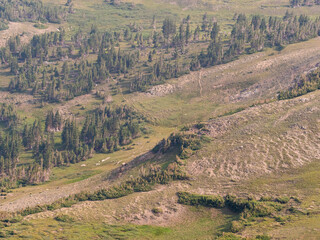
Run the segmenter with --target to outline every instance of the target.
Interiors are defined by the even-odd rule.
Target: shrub
[[[19,213],[23,216],[26,216],[32,214],[38,213],[43,211],[46,210],[46,206],[38,206],[40,205],[37,206],[32,208],[28,207]]]
[[[271,237],[270,237],[266,235],[257,235],[256,238],[258,240],[271,240]]]
[[[18,215],[10,219],[9,220],[10,223],[17,223],[21,221],[23,219],[21,215]]]
[[[195,124],[195,127],[200,130],[201,129],[205,127],[205,124],[201,123],[197,123],[199,124]]]
[[[244,226],[242,222],[238,221],[232,221],[231,224],[230,230],[232,233],[236,233],[244,229]]]
[[[184,204],[187,205],[197,206],[202,205],[200,206],[208,207],[221,208],[225,206],[225,202],[222,196],[210,196],[202,195],[192,194],[185,192],[179,192],[177,193],[179,200],[178,198],[178,203]]]
[[[158,214],[164,213],[162,212],[164,211],[160,208],[154,208],[150,211],[152,211],[152,213],[157,215]]]
[[[6,233],[4,231],[0,231],[0,238],[6,238]]]
[[[272,197],[266,196],[262,196],[260,199],[260,201],[272,201],[273,200]]]
[[[73,218],[67,215],[59,215],[54,218],[56,221],[65,222],[73,222],[74,220]]]
[[[280,198],[276,198],[276,202],[278,202],[282,204],[285,204],[289,202],[290,198],[288,197],[278,197]]]
[[[197,206],[199,205],[207,207],[221,208],[225,206],[234,212],[241,213],[241,217],[243,218],[272,216],[276,211],[281,211],[285,207],[283,202],[286,202],[286,198],[281,198],[281,200],[267,201],[272,199],[268,198],[264,198],[259,201],[257,201],[252,198],[245,199],[243,198],[238,198],[234,196],[230,195],[226,195],[225,197],[217,196],[213,196],[192,194],[185,192],[178,192],[177,194],[179,198],[178,203],[189,205]]]
[[[284,223],[286,221],[283,217],[279,216],[277,217],[275,217],[275,219],[277,222]]]
[[[37,23],[33,25],[35,28],[42,29],[47,29],[48,27],[46,25],[38,23]]]
[[[194,134],[181,133],[177,134],[171,134],[169,138],[161,140],[153,149],[152,151],[155,153],[164,153],[175,150],[179,152],[178,156],[182,159],[184,159],[190,157],[193,153],[193,152],[198,150],[202,148],[202,144],[210,141],[211,140],[207,137],[199,136]]]
[[[300,203],[301,203],[301,200],[296,197],[291,197],[291,200],[292,198],[295,202]]]
[[[291,207],[287,210],[291,213],[296,214],[305,214],[305,213],[301,211],[294,207]]]
[[[299,79],[295,84],[293,87],[288,90],[280,92],[279,92],[278,96],[278,100],[281,100],[294,98],[308,93],[314,91],[318,89],[320,89],[320,69],[318,66],[318,68],[306,74],[302,74],[299,78]]]

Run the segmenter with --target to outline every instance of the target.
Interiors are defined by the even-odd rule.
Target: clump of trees
[[[115,48],[119,42],[120,36],[118,33],[100,33],[94,25],[87,36],[80,31],[74,35],[71,40],[65,40],[65,31],[61,27],[60,32],[58,32],[34,36],[29,44],[25,45],[21,45],[19,36],[10,38],[6,47],[0,49],[0,58],[1,64],[10,66],[10,73],[14,76],[7,89],[12,92],[29,92],[43,101],[54,102],[69,100],[77,96],[89,93],[91,92],[95,84],[107,82],[111,74],[125,74],[137,64],[140,55],[138,51],[125,52]],[[96,62],[89,62],[83,58],[90,53],[98,55]],[[61,62],[63,59],[63,63],[61,67],[54,67],[47,64],[47,62]],[[67,61],[70,59],[80,59],[77,62]]]
[[[278,97],[279,100],[289,99],[297,97],[319,89],[320,89],[320,68],[318,68],[306,74],[301,75],[297,82],[294,85],[294,86],[289,89],[288,90],[279,92]]]
[[[176,78],[190,72],[189,65],[188,63],[183,63],[176,61],[172,62],[174,63],[169,62],[165,62],[161,56],[158,61],[153,64],[151,73],[147,73],[139,72],[135,75],[134,79],[130,83],[130,89],[128,89],[132,92],[137,91],[145,91],[150,86],[160,84],[165,82],[165,80],[172,78]]]
[[[320,0],[290,0],[289,2],[291,7],[295,8],[293,7],[307,6],[320,5]]]
[[[118,107],[114,108],[107,107],[98,109],[91,115],[87,117],[81,131],[80,136],[80,142],[88,146],[93,149],[97,152],[111,152],[119,150],[119,146],[129,145],[132,141],[132,140],[140,136],[141,132],[140,128],[140,124],[142,120],[136,113],[129,108],[125,106]]]
[[[46,6],[39,0],[12,0],[8,1],[0,1],[0,19],[4,20],[13,21],[23,21],[40,22],[38,21],[44,22],[57,23],[61,23],[62,19],[64,19],[66,15],[66,11],[63,8],[59,7]]]
[[[10,127],[16,125],[18,121],[18,117],[17,114],[12,106],[12,105],[7,104],[3,103],[5,104],[0,104],[0,122],[3,123],[6,127]]]
[[[260,51],[267,47],[276,47],[280,48],[284,45],[307,40],[320,34],[320,18],[313,20],[305,15],[295,16],[288,11],[284,17],[272,17],[266,18],[257,14],[249,18],[243,14],[237,14],[230,36],[221,36],[219,24],[205,14],[201,25],[192,30],[190,26],[191,17],[187,17],[178,23],[172,18],[167,18],[163,20],[161,31],[154,30],[149,36],[143,35],[138,27],[134,24],[129,25],[125,30],[116,32],[101,32],[94,24],[87,34],[80,30],[67,40],[65,31],[62,27],[59,32],[34,36],[29,44],[22,45],[19,36],[10,38],[6,47],[0,49],[0,63],[10,68],[10,73],[14,76],[8,87],[10,92],[28,92],[43,101],[52,102],[66,101],[78,96],[90,93],[96,84],[105,83],[110,79],[123,78],[125,83],[117,83],[131,92],[138,91],[146,91],[150,86],[164,83],[166,79],[175,78],[204,67],[212,66],[232,61],[242,54]],[[188,46],[200,41],[208,43],[207,50],[188,56]],[[132,46],[132,49],[121,50],[119,42],[125,42]],[[149,47],[147,61],[142,61],[141,52]],[[95,55],[97,60],[89,61],[87,57],[89,54]],[[61,63],[60,66],[55,67],[47,62]],[[155,57],[159,51],[159,56]]]
[[[157,33],[153,33],[153,47],[156,48],[162,47],[167,49],[172,48],[172,59],[165,59],[162,55],[154,62],[152,51],[149,52],[148,59],[150,67],[148,71],[142,72],[139,70],[130,84],[130,91],[145,91],[149,86],[163,83],[166,79],[175,78],[193,71],[198,70],[202,67],[208,67],[232,61],[242,54],[262,51],[267,47],[274,47],[281,49],[285,45],[307,40],[320,35],[320,18],[313,20],[305,15],[296,16],[289,12],[282,17],[271,17],[267,18],[259,15],[255,15],[250,18],[243,14],[236,14],[235,19],[235,23],[229,37],[222,39],[219,25],[215,20],[211,20],[205,13],[201,26],[197,26],[192,35],[190,27],[190,17],[183,19],[179,26],[173,18],[167,18],[163,21],[162,28],[162,34]],[[186,48],[189,44],[199,42],[199,41],[208,42],[207,50],[193,56],[191,56],[191,61],[181,61],[179,56],[186,55]]]
[[[15,187],[21,184],[34,184],[49,180],[52,167],[68,166],[90,158],[94,152],[107,153],[119,150],[121,146],[130,144],[133,140],[141,135],[141,125],[145,120],[129,108],[125,106],[121,106],[112,108],[109,106],[98,108],[92,114],[88,115],[82,127],[73,119],[68,119],[64,120],[58,111],[49,111],[46,116],[44,129],[40,120],[36,120],[31,124],[25,124],[22,130],[18,127],[12,128],[13,124],[17,125],[17,116],[14,110],[10,105],[0,105],[0,122],[9,125],[7,132],[0,133],[0,187]],[[26,164],[20,164],[19,156],[22,151],[31,151],[33,161]],[[61,130],[61,144],[56,144],[54,139],[54,133]]]
[[[184,159],[188,158],[189,157],[193,154],[193,152],[198,150],[202,148],[203,144],[211,140],[205,137],[206,136],[201,136],[194,134],[186,133],[182,132],[177,134],[173,133],[169,136],[169,138],[161,140],[153,149],[152,151],[155,153],[165,153],[169,151],[176,151],[179,158]]]
[[[249,197],[247,198],[239,198],[233,195],[229,194],[223,197],[221,196],[215,196],[194,194],[186,192],[177,192],[178,199],[178,203],[186,205],[197,206],[202,206],[212,208],[227,208],[232,211],[240,215],[239,220],[231,222],[230,231],[234,233],[238,232],[244,229],[248,221],[254,221],[258,218],[262,218],[266,217],[273,218],[280,223],[286,221],[280,216],[289,215],[298,212],[303,213],[297,210],[294,206],[298,206],[301,202],[297,198],[293,197],[289,198],[290,197],[271,198],[273,197],[262,197],[258,200]]]
[[[61,116],[58,110],[55,114],[53,111],[51,111],[47,114],[45,122],[45,131],[50,132],[60,131],[61,130],[63,125],[63,121]]]
[[[20,160],[19,158],[21,150],[26,145],[26,140],[22,141],[21,133],[15,130],[11,130],[7,133],[0,133],[0,187],[10,188],[19,186],[19,185],[40,183],[49,179],[50,173],[50,167],[49,162],[50,156],[50,152],[49,148],[51,147],[50,142],[47,144],[40,143],[39,134],[37,132],[38,128],[36,123],[32,129],[36,135],[29,135],[29,139],[33,141],[31,146],[37,146],[33,149],[34,155],[34,162],[28,165],[23,165],[19,164]],[[34,143],[39,143],[38,146]]]
[[[220,40],[215,38],[209,45],[206,52],[203,52],[192,62],[191,67],[197,69],[197,64],[203,67],[212,66],[230,61],[234,59],[238,56],[244,53],[251,53],[261,51],[266,47],[281,47],[284,45],[307,40],[315,37],[320,34],[320,17],[313,21],[306,15],[295,16],[291,13],[287,12],[283,18],[275,17],[270,17],[267,19],[259,15],[254,15],[250,20],[245,14],[239,14],[231,32],[229,43],[225,46]]]

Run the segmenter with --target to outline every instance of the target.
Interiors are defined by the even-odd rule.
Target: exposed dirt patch
[[[48,28],[44,29],[40,29],[33,27],[34,23],[24,22],[9,22],[9,28],[0,32],[0,47],[4,47],[9,38],[13,36],[20,35],[22,43],[26,43],[31,39],[33,35],[46,33],[49,32],[53,32],[58,30],[58,25],[52,24],[47,24]]]
[[[91,102],[93,102],[92,101],[94,97],[92,94],[86,94],[74,98],[74,99],[64,102],[55,109],[55,110],[59,111],[64,118],[64,119],[72,117],[75,117],[71,109],[78,106],[85,106]]]
[[[156,97],[164,96],[168,94],[170,94],[174,92],[176,88],[176,86],[171,84],[162,84],[164,85],[159,85],[155,86],[148,90],[146,94],[149,96],[158,96]]]
[[[119,199],[112,199],[101,201],[91,202],[89,201],[77,204],[69,208],[60,209],[53,211],[49,211],[27,216],[26,219],[34,219],[48,217],[53,217],[62,213],[70,215],[82,221],[90,221],[92,220],[105,222],[110,224],[119,223],[130,223],[143,225],[148,224],[163,226],[168,226],[180,223],[186,219],[184,217],[188,211],[188,208],[177,203],[177,199],[176,192],[186,188],[188,185],[178,182],[167,185],[159,185],[156,189],[149,192],[136,193]],[[160,209],[161,213],[154,213],[153,209]]]
[[[204,149],[197,159],[189,165],[189,170],[191,174],[195,176],[203,174],[209,177],[225,177],[237,180],[254,176],[301,167],[306,164],[320,159],[320,130],[317,121],[320,115],[320,108],[318,107],[320,103],[320,91],[316,92],[300,98],[283,101],[279,101],[251,108],[233,115],[210,121],[207,127],[213,140],[209,147]]]
[[[19,93],[13,94],[6,92],[0,91],[0,101],[1,103],[5,103],[12,104],[19,108],[24,108],[29,105],[31,104],[35,104],[36,102],[36,100],[31,95]]]

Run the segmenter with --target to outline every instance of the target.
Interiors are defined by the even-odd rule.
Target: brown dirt
[[[299,167],[316,160],[320,160],[320,132],[319,125],[317,121],[320,115],[320,91],[295,99],[283,101],[279,101],[259,106],[253,107],[228,117],[224,117],[210,121],[207,127],[209,131],[209,135],[213,138],[213,142],[206,148],[202,152],[196,160],[190,163],[189,170],[191,174],[197,176],[202,174],[210,178],[221,177],[226,177],[235,180],[280,171],[280,172]]]
[[[55,109],[55,110],[60,112],[65,120],[67,118],[73,117],[73,112],[72,114],[71,108],[75,107],[80,105],[85,107],[88,103],[92,102],[92,101],[94,97],[91,93],[89,94],[87,94],[76,97],[74,99],[64,102]]]
[[[90,221],[92,220],[105,222],[110,224],[119,223],[130,223],[143,225],[145,224],[149,224],[161,226],[169,226],[185,220],[184,217],[188,211],[188,208],[177,203],[177,199],[176,192],[186,188],[188,185],[181,183],[173,183],[169,185],[160,185],[154,191],[137,193],[118,199],[113,199],[101,201],[91,202],[90,201],[77,204],[69,208],[60,209],[53,211],[49,211],[27,216],[26,220],[49,217],[53,217],[62,213],[72,216],[82,221]],[[162,213],[158,214],[154,214],[151,210],[154,208],[162,209]]]
[[[21,41],[22,43],[26,43],[31,39],[33,35],[40,34],[57,31],[58,25],[54,24],[47,24],[45,25],[49,27],[46,29],[40,29],[33,27],[34,23],[24,22],[9,22],[9,28],[6,30],[0,31],[0,47],[6,46],[5,45],[9,38],[13,36],[20,35],[21,37]]]
[[[21,93],[12,94],[8,92],[4,92],[0,91],[0,102],[3,103],[13,104],[17,107],[19,108],[23,108],[30,105],[30,104],[34,104],[36,102],[33,97],[33,96],[26,94],[19,94]]]

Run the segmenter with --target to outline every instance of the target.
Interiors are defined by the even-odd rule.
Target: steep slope
[[[27,217],[28,220],[52,218],[62,214],[66,214],[82,222],[104,222],[109,224],[126,223],[159,225],[174,228],[183,225],[187,219],[193,219],[195,225],[199,219],[195,215],[206,216],[199,210],[192,210],[188,207],[178,204],[176,193],[180,191],[187,191],[202,194],[214,194],[224,195],[228,193],[246,197],[250,195],[256,198],[260,196],[291,196],[298,197],[303,203],[302,209],[309,209],[313,211],[312,219],[303,216],[294,218],[289,226],[274,228],[276,223],[268,222],[261,226],[258,223],[248,228],[243,232],[244,236],[254,236],[260,233],[258,227],[263,227],[263,232],[276,236],[285,234],[288,229],[294,228],[297,236],[302,236],[302,228],[298,222],[310,221],[310,228],[306,226],[302,227],[309,229],[308,235],[312,240],[316,233],[314,222],[319,218],[320,200],[317,196],[320,189],[319,183],[315,178],[320,170],[319,164],[320,128],[319,118],[320,114],[319,104],[320,98],[320,90],[293,100],[279,101],[253,107],[232,115],[211,120],[201,129],[194,128],[190,131],[206,133],[213,141],[187,160],[187,168],[192,180],[172,183],[168,185],[158,187],[152,191],[144,193],[136,193],[120,199],[78,203],[70,208],[41,213]],[[221,224],[227,224],[229,220],[223,218],[233,217],[230,213],[217,210],[210,210],[210,214],[222,220]],[[215,230],[214,220],[210,220],[213,224],[210,230],[205,231],[203,236],[207,236]],[[154,208],[162,210],[158,215],[153,213]],[[170,234],[159,236],[159,239],[174,235]],[[185,239],[193,239],[192,234]]]
[[[228,114],[241,107],[247,108],[252,104],[259,104],[276,97],[276,92],[293,84],[294,79],[303,72],[317,65],[320,51],[316,51],[319,47],[320,37],[310,41],[292,45],[280,52],[272,51],[243,56],[237,61],[214,67],[201,70],[171,81],[172,91],[165,94],[139,93],[127,94],[114,97],[115,103],[124,101],[136,110],[155,122],[171,128],[161,128],[154,132],[152,139],[143,139],[137,143],[136,149],[121,153],[110,154],[111,159],[105,162],[106,166],[94,166],[99,160],[108,158],[109,155],[102,155],[87,162],[88,167],[82,168],[79,163],[64,170],[57,170],[59,175],[68,177],[72,173],[81,176],[89,173],[95,175],[95,170],[103,176],[116,166],[115,164],[125,158],[127,162],[152,148],[156,142],[170,134],[174,129],[171,125],[178,126],[208,119],[213,116],[214,120],[208,122],[209,135],[215,138],[212,144],[205,151],[198,153],[204,155],[189,165],[191,174],[215,177],[247,178],[252,174],[262,174],[305,164],[317,157],[319,153],[316,147],[319,143],[317,136],[313,132],[317,127],[315,119],[319,113],[316,106],[316,97],[306,100],[293,100],[277,102],[248,109],[240,113],[216,119],[220,115]],[[15,190],[13,194],[9,194],[5,200],[0,206],[2,210],[11,210],[23,207],[28,203],[32,205],[47,203],[81,190],[100,187],[101,175],[71,184],[66,181],[54,180],[44,185]],[[81,102],[82,96],[61,107],[67,113]],[[90,96],[86,96],[89,105],[95,99]],[[281,119],[282,114],[287,111],[288,117]],[[25,104],[21,104],[19,108],[23,109],[28,102],[27,98]],[[317,109],[308,112],[308,105]],[[3,101],[8,100],[7,96],[3,95]],[[167,85],[159,85],[160,89]]]
[[[210,118],[225,114],[240,107],[247,107],[253,104],[268,102],[276,97],[278,91],[288,88],[294,84],[296,78],[300,76],[303,72],[308,71],[319,64],[320,51],[320,38],[316,38],[309,41],[287,46],[285,49],[279,52],[271,49],[265,52],[242,56],[236,61],[190,73],[177,79],[172,79],[168,83],[151,88],[147,93],[143,93],[126,95],[124,99],[128,105],[132,105],[136,109],[158,124],[167,126],[187,124],[191,122],[206,120]]]
[[[320,138],[319,119],[320,113],[319,102],[319,92],[291,100],[282,101],[249,108],[234,115],[220,118],[209,121],[207,128],[210,136],[214,139],[210,147],[203,150],[203,156],[192,164],[190,168],[191,173],[195,174],[204,173],[212,177],[217,177],[224,176],[236,179],[278,171],[282,171],[287,169],[296,168],[316,160],[320,160]]]

